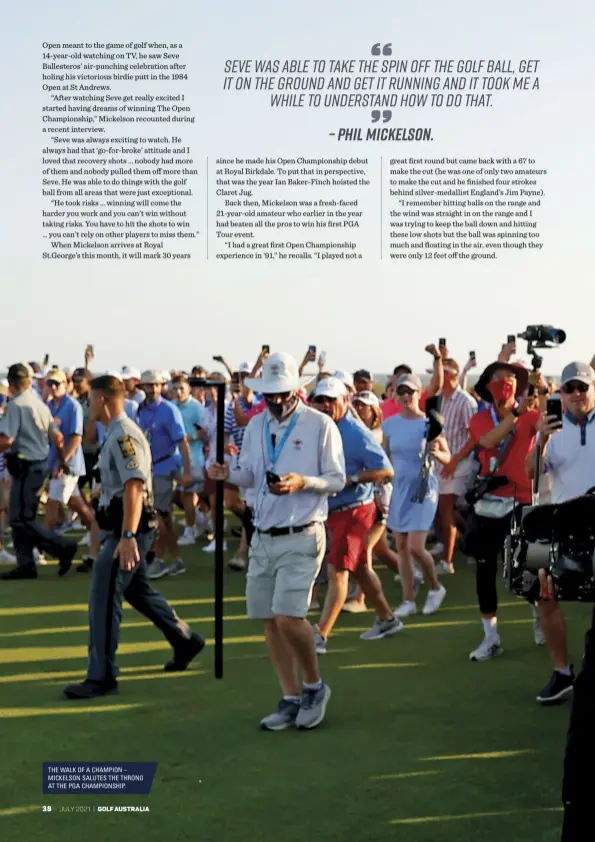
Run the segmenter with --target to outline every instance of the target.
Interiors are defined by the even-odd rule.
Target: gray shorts
[[[168,514],[172,506],[173,496],[181,475],[179,471],[175,471],[153,478],[154,506],[157,511],[162,514]]]
[[[251,542],[246,586],[247,614],[250,619],[271,619],[275,616],[305,618],[308,612],[313,586],[325,555],[326,543],[324,523],[314,525],[301,533],[275,537],[255,532]]]

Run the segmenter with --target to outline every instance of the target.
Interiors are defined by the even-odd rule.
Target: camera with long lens
[[[529,325],[524,332],[517,335],[519,339],[526,341],[528,345],[527,350],[528,354],[532,357],[532,366],[534,371],[540,370],[543,363],[543,358],[535,353],[534,349],[550,349],[555,348],[564,343],[566,339],[566,334],[563,330],[547,325]]]
[[[524,510],[519,523],[513,525],[505,543],[504,560],[504,575],[507,591],[526,598],[535,593],[540,569],[544,569],[551,576],[558,600],[571,601],[595,602],[595,489],[591,489],[587,494],[561,504],[528,507]]]
[[[428,398],[426,405],[426,428],[425,445],[422,454],[422,464],[415,493],[412,498],[412,502],[423,503],[426,498],[432,464],[432,459],[430,451],[431,443],[437,439],[443,432],[445,422],[443,417],[440,413],[442,398],[439,396]]]

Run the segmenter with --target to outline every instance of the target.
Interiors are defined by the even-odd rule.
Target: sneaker
[[[35,563],[42,565],[47,565],[47,560],[43,554],[39,552],[38,548],[34,548],[32,552]]]
[[[541,623],[538,617],[535,617],[534,619],[533,626],[535,643],[538,647],[544,645],[547,643],[545,635],[542,628]]]
[[[395,634],[401,631],[404,627],[402,621],[396,616],[394,614],[392,620],[383,620],[377,617],[371,629],[361,634],[359,639],[366,640],[378,640]]]
[[[454,565],[448,564],[444,559],[435,564],[437,576],[446,575],[450,575],[455,573]]]
[[[319,655],[323,655],[327,653],[327,641],[322,636],[316,626],[314,629],[314,635],[316,654]]]
[[[423,615],[430,615],[436,613],[441,606],[446,596],[446,590],[442,585],[437,591],[429,590],[427,597],[426,602],[422,611]]]
[[[67,524],[69,530],[74,531],[85,531],[85,528],[83,524],[77,519]]]
[[[174,654],[172,659],[164,665],[164,672],[181,672],[185,671],[190,663],[204,648],[205,642],[199,634],[192,633],[191,637],[176,649],[174,649]]]
[[[76,571],[83,573],[88,573],[92,571],[93,564],[94,562],[94,558],[90,556],[84,556],[80,565],[77,566]]]
[[[229,568],[236,571],[244,571],[246,568],[246,562],[238,553],[229,560],[228,565]]]
[[[196,538],[200,538],[206,532],[211,531],[212,525],[211,527],[210,518],[206,517],[199,509],[195,509],[195,519],[194,534]]]
[[[63,577],[69,572],[78,549],[78,546],[75,540],[72,540],[66,549],[62,550],[58,558],[58,576]]]
[[[196,537],[193,531],[191,534],[184,533],[178,540],[178,545],[182,547],[187,546],[192,546],[196,544]]]
[[[556,670],[554,671],[550,680],[535,699],[542,705],[552,705],[562,702],[571,695],[573,691],[574,675],[572,666],[570,666],[571,675],[567,676]]]
[[[187,572],[184,563],[182,559],[177,559],[167,568],[170,576],[176,576]]]
[[[70,685],[64,688],[64,695],[70,699],[91,699],[119,693],[118,683],[115,681],[109,683],[103,684],[86,680],[78,684]]]
[[[0,563],[16,563],[16,556],[11,555],[4,547],[0,552]]]
[[[272,731],[282,731],[295,725],[300,708],[300,704],[298,702],[282,699],[274,712],[261,720],[260,725],[261,730]]]
[[[89,532],[87,532],[87,534],[80,540],[79,545],[80,546],[85,546],[89,547],[91,544],[91,537]]]
[[[318,690],[304,689],[301,703],[296,720],[296,725],[298,729],[305,730],[310,730],[315,728],[320,725],[324,718],[328,702],[331,696],[331,688],[324,684]]]
[[[216,549],[216,542],[214,537],[207,546],[203,547],[202,551],[208,553],[215,553]],[[227,553],[227,543],[228,542],[224,541],[223,546],[223,551]]]
[[[412,601],[403,601],[399,607],[394,611],[394,616],[399,619],[405,618],[413,615],[417,614],[418,611],[416,603]]]
[[[431,555],[436,557],[440,555],[444,552],[444,545],[441,543],[437,543],[430,551]]]
[[[168,567],[165,562],[159,559],[155,558],[147,567],[147,574],[149,579],[158,579],[168,575],[170,571]]]
[[[26,564],[24,565],[19,565],[7,572],[0,574],[0,579],[5,580],[12,580],[35,579],[38,577],[37,571],[34,564]]]
[[[358,601],[347,601],[341,610],[343,612],[356,614],[366,612],[367,609],[365,604]]]
[[[477,649],[470,653],[469,657],[471,661],[485,661],[503,654],[503,650],[501,646],[501,642],[499,637],[494,637],[490,638],[485,638]]]

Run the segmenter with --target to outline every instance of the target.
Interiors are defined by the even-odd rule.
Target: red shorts
[[[366,564],[367,556],[367,540],[368,534],[374,525],[377,517],[377,505],[373,500],[356,508],[329,514],[327,523],[330,537],[330,549],[328,562],[338,570],[347,570],[353,573],[361,566]]]

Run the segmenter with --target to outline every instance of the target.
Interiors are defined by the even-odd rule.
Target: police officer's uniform
[[[68,698],[83,698],[117,692],[117,679],[116,651],[118,646],[123,597],[138,611],[152,621],[162,632],[174,649],[174,658],[164,668],[169,671],[182,671],[204,646],[202,638],[192,633],[189,626],[178,618],[163,596],[153,588],[147,577],[146,554],[154,541],[154,521],[151,454],[148,442],[139,427],[123,412],[110,422],[98,461],[101,489],[97,519],[100,530],[101,551],[93,563],[90,599],[90,634],[87,678],[83,683],[64,688]],[[121,537],[124,488],[130,480],[142,480],[144,499],[143,513],[136,536],[141,561],[132,571],[120,569],[120,560],[113,557]]]
[[[37,520],[39,493],[48,474],[49,441],[48,436],[53,424],[51,411],[30,388],[19,393],[9,402],[5,413],[0,422],[0,434],[14,441],[6,456],[6,466],[13,478],[9,506],[9,517],[17,559],[17,567],[2,575],[3,579],[37,578],[37,573],[33,553],[35,548],[59,560],[59,574],[64,575],[70,567],[77,550],[77,542],[45,529]],[[8,373],[27,377],[27,370],[22,366],[13,366]]]

